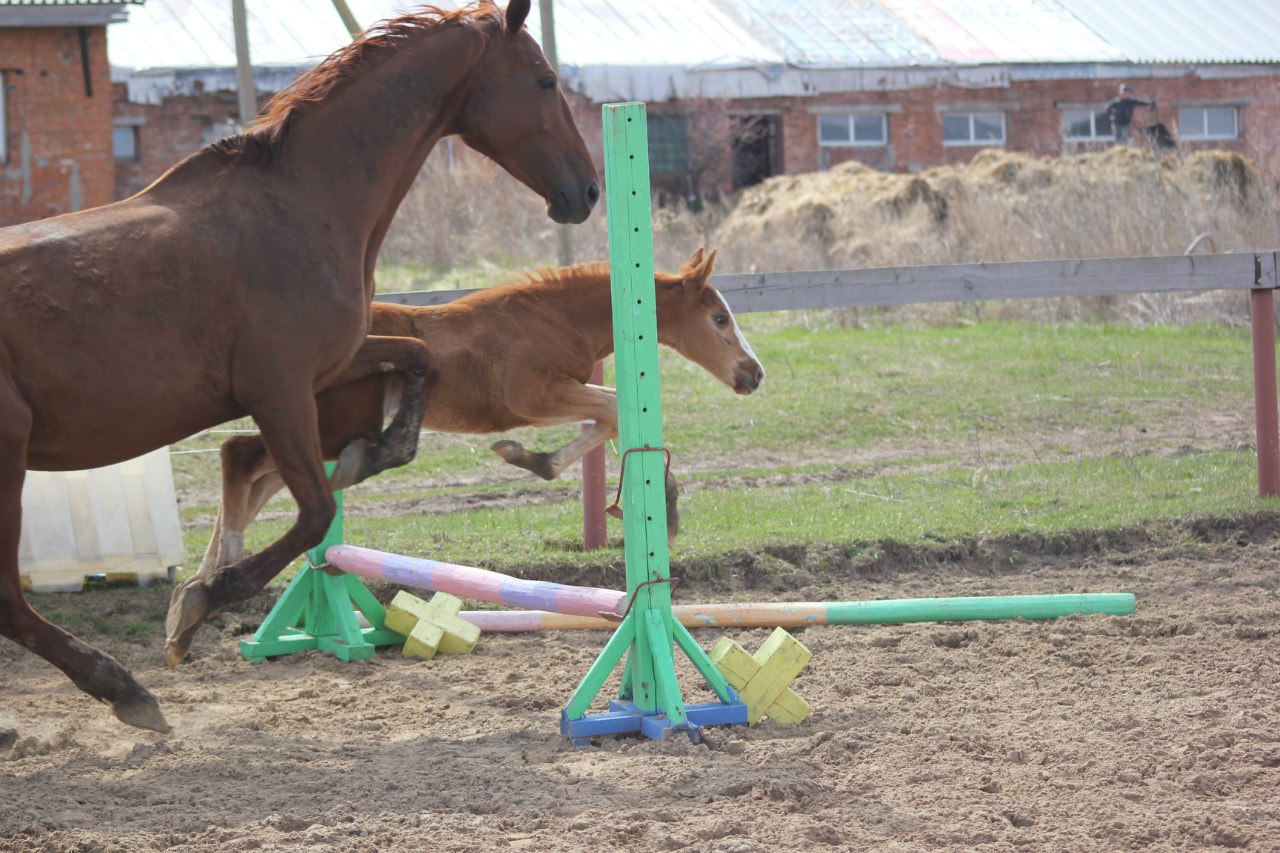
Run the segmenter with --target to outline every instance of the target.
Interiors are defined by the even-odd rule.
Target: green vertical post
[[[737,703],[737,698],[711,662],[672,615],[665,498],[666,462],[662,430],[646,113],[642,102],[603,106],[605,166],[618,406],[628,610],[620,626],[564,709],[561,731],[577,739],[608,731],[645,730],[647,734],[691,726],[675,676],[673,647],[678,641],[724,703]],[[579,721],[622,655],[628,655],[619,696],[627,705],[618,717],[647,718],[642,725],[609,719],[601,729]],[[708,708],[707,722],[737,721],[714,719]]]

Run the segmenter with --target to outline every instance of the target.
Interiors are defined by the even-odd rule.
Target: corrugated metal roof
[[[707,75],[738,75],[726,84],[735,96],[781,94],[798,85],[814,90],[809,80],[779,83],[779,74],[829,74],[834,69],[956,69],[998,65],[1087,66],[1091,63],[1197,62],[1201,63],[1280,62],[1280,3],[1275,0],[848,0],[647,0],[643,4],[608,0],[555,0],[557,43],[565,75],[587,94],[609,93],[652,100],[698,92],[712,96],[725,87],[707,86]],[[229,68],[236,62],[229,0],[146,0],[145,5],[130,7],[128,23],[112,25],[108,48],[112,65],[125,68]],[[330,0],[250,0],[247,4],[251,57],[257,66],[308,66],[344,44],[349,37]],[[356,19],[365,26],[419,6],[419,0],[347,0]],[[534,37],[540,37],[537,5],[527,21]],[[437,6],[456,7],[460,0],[436,0]]]
[[[1187,62],[1240,63],[1272,63],[1280,61],[1280,3],[1275,0],[1054,0],[1057,4],[1116,48],[1128,61],[1138,63]]]
[[[952,63],[1041,63],[1124,60],[1120,51],[1051,0],[879,0],[880,4],[895,15],[936,49],[942,60]]]
[[[880,65],[887,66],[937,62],[937,52],[881,4],[872,0],[721,0],[719,5],[746,23],[749,30],[775,46],[789,64],[816,66]]]

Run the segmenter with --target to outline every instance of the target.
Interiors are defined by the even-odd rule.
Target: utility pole
[[[354,16],[350,10],[345,0],[333,0],[333,4],[349,33],[353,39],[357,37],[362,33],[362,29]]]
[[[257,115],[258,109],[256,87],[249,49],[245,0],[231,0],[235,46],[237,61],[237,86],[239,117],[242,129],[250,124]]]
[[[556,43],[552,0],[539,0],[539,5],[543,53],[554,72],[559,76],[560,71]],[[559,266],[568,266],[574,263],[570,225],[559,225],[556,230],[557,242],[557,258]]]
[[[604,508],[606,500],[605,477],[605,454],[602,446],[589,451],[582,460],[583,484],[582,490],[584,547],[588,550],[603,548],[607,543],[607,529]],[[552,0],[539,0],[539,5],[543,54],[559,78],[560,70],[556,42]],[[570,225],[560,225],[556,227],[557,249],[557,258],[559,266],[570,266],[574,261]],[[603,363],[596,362],[590,380],[594,384],[603,384]],[[583,431],[590,428],[584,425]]]

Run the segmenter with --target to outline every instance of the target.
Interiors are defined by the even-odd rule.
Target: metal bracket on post
[[[665,504],[665,457],[655,453],[636,453],[621,484],[628,607],[616,631],[562,711],[561,730],[576,746],[597,735],[636,732],[661,740],[672,731],[683,731],[696,741],[701,725],[747,723],[747,709],[705,652],[672,614]],[[624,460],[632,450],[661,449],[662,439],[646,113],[642,103],[605,104],[603,122],[620,442]],[[675,674],[673,649],[678,644],[712,688],[719,701],[685,706]],[[624,654],[626,658],[619,694],[606,713],[587,715],[586,710]]]

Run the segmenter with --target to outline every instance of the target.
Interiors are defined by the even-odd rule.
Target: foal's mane
[[[596,285],[602,280],[609,281],[610,268],[608,262],[593,262],[558,268],[552,267],[540,268],[530,271],[508,283],[508,286],[538,286],[559,285],[565,287]]]
[[[382,22],[351,43],[335,51],[314,68],[302,74],[267,102],[261,115],[243,132],[211,143],[206,149],[219,154],[265,164],[273,161],[280,152],[293,119],[311,105],[323,100],[344,84],[358,76],[373,62],[420,35],[450,26],[468,26],[482,32],[501,31],[504,25],[503,13],[495,4],[478,2],[452,10],[444,10],[434,6],[424,6],[412,13]]]

